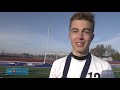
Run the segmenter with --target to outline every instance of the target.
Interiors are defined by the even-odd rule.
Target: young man
[[[109,63],[108,62],[101,59],[91,54],[90,55],[89,48],[90,44],[94,37],[94,24],[95,26],[94,15],[92,13],[88,12],[79,12],[77,13],[76,13],[71,17],[70,22],[69,38],[71,42],[72,47],[72,51],[69,55],[58,60],[55,60],[52,66],[50,73],[49,78],[114,78],[114,73],[113,75],[112,69]]]

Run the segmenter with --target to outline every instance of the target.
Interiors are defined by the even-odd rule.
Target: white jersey
[[[103,78],[114,78],[114,73],[113,75],[112,69],[109,63],[108,62],[101,59],[91,54],[91,61],[90,66],[88,72],[86,76],[86,78],[100,78],[98,77]],[[86,61],[87,60],[78,60],[72,57],[71,56],[71,61],[67,75],[67,78],[80,78],[82,70]],[[49,78],[61,78],[63,76],[63,72],[65,64],[67,57],[67,56],[60,59],[54,61],[50,72]]]

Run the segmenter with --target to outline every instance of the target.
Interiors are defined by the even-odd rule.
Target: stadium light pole
[[[48,47],[50,35],[50,26],[48,26],[48,35],[47,46],[47,51],[49,51],[49,47]]]
[[[46,61],[46,53],[47,51],[48,53],[49,47],[48,46],[49,42],[50,32],[50,24],[48,27],[48,36],[46,46],[46,52],[45,53],[44,56],[45,54],[44,58],[44,62],[43,62],[45,65]]]

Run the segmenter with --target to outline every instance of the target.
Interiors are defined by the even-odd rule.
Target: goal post
[[[48,51],[50,52],[45,52],[44,55],[44,59],[43,63],[45,64],[47,59],[48,62],[48,60],[53,61],[61,58],[68,55],[68,53],[64,52],[60,52]]]

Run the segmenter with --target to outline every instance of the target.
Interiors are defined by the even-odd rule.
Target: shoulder
[[[114,74],[112,70],[112,68],[109,62],[106,61],[93,55],[90,56],[92,56],[92,60],[94,65],[97,69],[97,71],[101,71],[101,78],[114,78]]]
[[[66,64],[65,63],[67,56],[64,57],[56,60],[53,62],[54,67],[55,66],[58,66],[62,64]]]
[[[99,64],[106,67],[111,65],[106,61],[102,59],[91,54],[93,62],[96,64]]]

